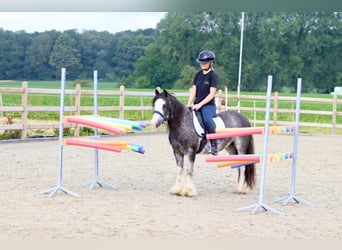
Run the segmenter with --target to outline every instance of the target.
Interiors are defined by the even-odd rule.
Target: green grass
[[[31,88],[40,88],[55,89],[59,89],[62,82],[58,81],[28,81],[28,87]],[[99,81],[98,84],[98,89],[101,90],[119,90],[120,83],[116,82],[103,82]],[[22,81],[13,81],[7,82],[9,81],[1,82],[0,80],[0,88],[2,87],[6,87],[21,88],[22,84]],[[68,89],[73,89],[75,88],[74,83],[73,81],[65,81],[65,88]],[[147,89],[139,89],[129,88],[129,90],[134,91],[153,91],[155,90]],[[91,80],[89,80],[91,86],[83,87],[81,88],[89,90],[93,89]]]
[[[59,106],[60,100],[59,95],[47,94],[49,95],[37,94],[30,94],[28,100],[29,106]],[[331,115],[323,115],[301,114],[300,118],[300,122],[325,123],[329,124],[333,121]],[[301,101],[301,110],[332,111],[332,104],[325,103],[309,102]],[[152,101],[152,97],[139,97],[125,96],[125,106],[150,106]],[[59,112],[29,112],[28,118],[32,120],[53,120],[58,121],[59,117]],[[21,94],[2,93],[2,106],[21,106]],[[130,111],[126,110],[124,119],[133,120],[149,120],[152,115],[152,111]],[[60,81],[30,81],[28,84],[29,88],[41,88],[60,89]],[[98,95],[98,106],[119,106],[119,97],[116,96]],[[252,107],[265,108],[266,104],[265,100],[248,100],[242,99],[240,107]],[[108,82],[99,82],[98,87],[99,90],[119,90],[118,83]],[[279,109],[295,109],[295,101],[279,101],[278,106]],[[93,95],[82,95],[81,100],[81,106],[93,106]],[[290,113],[278,113],[277,120],[293,122],[294,118],[294,114]],[[333,97],[329,94],[307,94],[303,93],[301,97],[322,98],[332,99]],[[64,102],[66,106],[73,106],[75,102],[75,96],[66,94]],[[0,82],[0,87],[21,87],[21,82]],[[98,115],[113,117],[119,117],[119,111],[101,111]],[[3,116],[8,116],[20,119],[22,113],[18,112],[3,112]],[[238,101],[234,98],[228,99],[228,107],[236,107]],[[254,118],[254,112],[250,111],[242,111],[252,122]],[[154,92],[154,89],[134,89],[130,88],[126,91]],[[256,112],[256,120],[264,120],[265,115],[264,112]],[[73,82],[66,82],[66,89],[75,89]],[[242,92],[241,95],[265,95],[265,93],[255,93]],[[184,105],[187,101],[187,97],[177,97]],[[182,92],[187,93],[189,90],[168,90],[175,93]],[[337,124],[342,124],[342,116],[337,116]],[[291,94],[279,94],[279,96],[297,96],[293,93]],[[338,105],[337,111],[342,113],[342,105]],[[312,130],[322,131],[322,129],[309,128]],[[92,87],[82,87],[82,89],[92,89]],[[67,115],[73,115],[66,112],[64,113]],[[273,113],[269,119],[273,119]],[[87,111],[81,114],[87,114]]]
[[[60,99],[59,95],[30,94],[28,100],[29,106],[60,106]],[[40,120],[59,120],[59,112],[31,112],[27,115],[29,119]],[[28,88],[35,88],[60,89],[60,81],[32,81],[28,82]],[[2,94],[2,100],[3,106],[21,106],[21,94],[10,93]],[[119,106],[119,100],[118,96],[113,97],[106,95],[98,95],[98,106]],[[152,112],[150,111],[143,111],[143,116],[141,111],[125,111],[125,119],[136,120],[141,120],[144,116],[146,120],[150,119]],[[118,83],[108,82],[98,82],[98,90],[119,90]],[[140,97],[125,96],[125,106],[141,106],[141,101]],[[93,95],[82,95],[81,100],[81,106],[93,106]],[[0,82],[0,88],[2,87],[21,88],[23,82],[17,81],[11,82]],[[65,94],[64,102],[65,106],[74,106],[76,96]],[[103,116],[118,117],[119,115],[119,111],[102,111],[98,113]],[[22,113],[16,112],[5,112],[4,116],[8,115],[14,118],[20,118]],[[147,106],[151,105],[152,97],[143,97],[143,105]],[[155,90],[149,89],[138,89],[130,88],[129,91],[152,92]],[[75,89],[73,82],[65,82],[66,89]],[[82,87],[83,90],[92,90],[94,87]],[[89,114],[89,112],[83,112],[82,115]],[[66,116],[72,113],[65,112]]]
[[[40,88],[59,89],[60,87],[60,81],[28,81],[28,87],[31,88]],[[0,82],[0,87],[7,87],[20,88],[22,85],[22,81],[14,81],[6,82],[8,81],[4,82]],[[74,83],[70,81],[66,81],[65,83],[65,87],[71,89],[69,88],[74,88]]]

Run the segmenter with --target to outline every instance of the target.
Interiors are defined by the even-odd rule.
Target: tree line
[[[114,34],[107,32],[69,30],[61,32],[55,30],[30,33],[23,31],[14,32],[0,29],[0,79],[27,80],[58,80],[60,76],[60,67],[67,67],[67,79],[91,79],[93,69],[99,70],[99,81],[110,81],[122,83],[127,87],[148,88],[159,86],[166,88],[189,89],[193,76],[199,68],[196,62],[197,54],[204,49],[214,50],[216,57],[214,68],[219,74],[221,86],[227,86],[232,90],[236,90],[238,78],[241,26],[241,13],[233,12],[200,12],[196,13],[178,12],[169,12],[157,25],[156,29],[149,29],[119,32]],[[330,93],[335,86],[342,85],[342,12],[304,12],[298,13],[266,12],[245,13],[243,39],[241,91],[265,91],[268,74],[274,75],[274,91],[295,91],[297,77],[303,77],[303,92]]]

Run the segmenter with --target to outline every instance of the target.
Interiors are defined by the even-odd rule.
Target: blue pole
[[[297,89],[296,104],[295,125],[294,132],[293,151],[292,168],[290,193],[288,197],[279,198],[274,201],[275,202],[281,201],[284,200],[283,205],[288,205],[291,200],[293,200],[298,203],[302,203],[306,205],[310,205],[310,203],[301,198],[300,198],[295,195],[296,189],[295,191],[296,179],[296,168],[297,164],[298,146],[299,129],[300,115],[301,90],[302,86],[302,79],[298,77],[297,82]]]
[[[116,189],[117,188],[109,184],[99,180],[99,164],[98,149],[94,149],[94,178],[93,182],[90,183],[90,190],[91,189],[93,189],[96,185],[97,184],[102,187],[106,186],[107,187],[114,189]],[[97,70],[94,70],[93,72],[94,98],[93,96],[94,102],[94,110],[93,115],[96,116],[98,115],[98,74]],[[94,137],[97,137],[98,135],[98,129],[96,128],[94,128]],[[85,186],[88,185],[89,185],[89,184],[85,184]]]
[[[65,78],[66,72],[65,68],[61,68],[61,82],[60,103],[60,109],[59,130],[59,142],[58,163],[58,175],[57,186],[41,192],[42,194],[49,193],[50,198],[51,197],[53,196],[60,190],[67,194],[69,194],[73,196],[78,197],[79,195],[70,191],[63,187],[62,186],[62,175],[63,155],[63,146],[62,142],[63,138],[63,132],[64,125],[63,127],[64,106],[65,85]]]
[[[272,84],[272,76],[270,75],[269,74],[268,79],[266,102],[266,109],[265,120],[264,131],[266,131],[264,134],[263,152],[262,159],[261,178],[260,182],[259,203],[261,204],[263,203],[264,195],[265,178],[268,148],[268,134],[269,129],[270,111],[271,100]]]
[[[58,163],[58,182],[57,186],[60,187],[61,187],[62,183],[62,173],[63,155],[63,148],[62,144],[63,134],[63,124],[62,120],[64,115],[64,105],[65,85],[65,78],[66,70],[67,69],[63,68],[61,70],[61,84],[60,103],[60,112],[59,131],[59,144]]]
[[[97,100],[98,92],[98,84],[97,80],[98,76],[97,77],[97,72],[95,69],[93,73],[94,91],[94,115],[97,116],[98,112],[98,98]],[[95,149],[94,160],[94,164],[95,164],[94,168],[96,181],[98,180],[98,173],[99,175],[98,166],[98,149]],[[94,128],[94,136],[96,137],[98,134],[98,129],[96,128]]]
[[[270,74],[268,77],[267,91],[266,102],[266,107],[265,120],[264,131],[266,131],[264,134],[263,152],[262,159],[261,177],[260,182],[259,199],[259,203],[244,207],[237,210],[237,211],[246,210],[244,209],[254,208],[251,213],[255,215],[260,208],[261,208],[265,210],[266,211],[270,211],[277,214],[281,214],[280,212],[267,205],[263,203],[264,197],[265,182],[266,168],[267,161],[268,147],[268,136],[270,116],[271,97],[272,87],[272,77]]]
[[[293,152],[292,169],[291,188],[291,194],[295,194],[296,171],[297,160],[298,142],[299,128],[300,106],[301,92],[302,80],[303,79],[299,78],[297,80],[297,87],[296,106],[295,124],[294,139]]]

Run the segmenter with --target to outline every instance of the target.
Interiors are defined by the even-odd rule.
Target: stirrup
[[[218,152],[217,145],[214,146],[214,148],[212,144],[210,150],[210,151],[212,155],[218,155]]]
[[[211,151],[211,154],[215,156],[219,154],[218,153],[217,151]]]

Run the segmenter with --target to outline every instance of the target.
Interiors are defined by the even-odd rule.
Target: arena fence
[[[21,139],[26,139],[28,135],[28,131],[37,129],[42,130],[59,128],[58,117],[55,122],[41,123],[32,123],[28,118],[29,113],[36,112],[59,112],[60,108],[59,103],[52,107],[49,104],[40,106],[30,105],[28,100],[34,96],[55,95],[60,96],[60,89],[28,88],[28,82],[24,81],[20,88],[0,88],[0,117],[4,118],[12,113],[20,113],[18,119],[14,122],[10,122],[5,119],[1,119],[0,126],[0,134],[6,131],[19,131]],[[114,100],[117,100],[118,105],[98,106],[98,112],[117,111],[119,119],[131,119],[131,117],[125,117],[125,112],[134,111],[140,112],[140,116],[134,120],[148,123],[152,112],[151,101],[147,103],[143,100],[148,99],[153,100],[154,92],[133,91],[127,90],[121,85],[119,90],[98,90],[98,94],[102,96],[107,96]],[[333,136],[337,129],[342,129],[342,114],[341,109],[342,100],[338,99],[337,95],[332,95],[332,98],[315,98],[301,97],[302,107],[300,111],[302,116],[309,115],[313,117],[324,116],[328,116],[331,123],[323,123],[318,119],[313,119],[313,122],[300,122],[300,127],[313,127],[330,129]],[[254,126],[261,125],[265,122],[263,118],[266,111],[265,105],[266,101],[266,96],[260,95],[243,95],[229,94],[226,87],[223,91],[219,89],[216,99],[219,112],[228,109],[237,110],[236,102],[239,97],[241,104],[239,111],[246,114],[249,118]],[[286,125],[290,122],[294,122],[296,97],[294,96],[280,96],[276,91],[272,97],[271,122],[273,126]],[[85,96],[93,95],[93,90],[89,90],[81,89],[80,84],[76,84],[74,89],[66,89],[65,93],[70,96],[70,105],[65,107],[65,111],[75,115],[80,115],[85,112],[93,112],[94,106],[81,106],[81,99]],[[12,105],[4,104],[3,97],[8,94],[17,94],[21,96],[21,104]],[[71,124],[65,124],[64,128],[74,128],[74,135],[79,136],[79,125]],[[133,97],[140,99],[140,105],[130,105],[126,100]],[[175,95],[183,100],[187,99],[188,93],[184,92],[176,92]],[[320,107],[318,111],[306,107],[305,103]],[[284,102],[293,103],[293,107],[284,106]],[[244,103],[249,103],[245,107]]]

